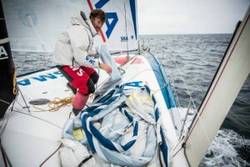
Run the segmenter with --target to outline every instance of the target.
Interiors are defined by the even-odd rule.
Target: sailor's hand
[[[112,69],[109,65],[101,63],[99,63],[99,67],[105,71],[110,74],[112,73]]]
[[[88,55],[95,58],[98,58],[100,56],[96,53],[98,52],[90,51],[89,50]]]

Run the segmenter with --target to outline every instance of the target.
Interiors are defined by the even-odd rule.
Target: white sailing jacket
[[[61,34],[60,35],[56,43],[54,52],[53,61],[58,65],[67,65],[75,67],[83,66],[90,67],[96,67],[98,66],[98,62],[93,56],[89,56],[95,54],[95,52],[93,48],[93,37],[98,34],[97,33],[90,20],[85,21],[81,16],[77,17],[72,17],[71,24],[72,24],[66,31]]]

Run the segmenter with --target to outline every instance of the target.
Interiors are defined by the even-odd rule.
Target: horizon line
[[[212,35],[227,34],[233,34],[233,32],[229,33],[230,32],[224,32],[222,33],[155,33],[157,34],[149,33],[148,34],[146,33],[140,34],[139,32],[139,36],[142,35]]]

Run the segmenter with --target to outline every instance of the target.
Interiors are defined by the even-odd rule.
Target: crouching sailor
[[[112,61],[112,58],[106,58],[111,55],[104,53],[108,53],[103,47],[99,47],[98,52],[100,56],[104,55],[104,60],[111,60],[110,65],[106,64],[103,60],[104,63],[100,63],[97,58],[97,53],[93,52],[93,37],[97,35],[103,25],[105,21],[105,13],[100,9],[94,9],[90,14],[89,19],[86,19],[83,13],[77,17],[73,17],[71,21],[71,26],[64,32],[60,35],[55,47],[54,56],[54,61],[57,65],[59,69],[69,81],[68,85],[76,91],[76,93],[72,101],[73,109],[74,114],[77,115],[84,107],[87,101],[90,94],[95,92],[95,86],[94,86],[97,82],[99,77],[97,73],[93,68],[101,68],[112,76],[113,71],[117,71],[117,68]],[[118,74],[118,79],[120,74]]]

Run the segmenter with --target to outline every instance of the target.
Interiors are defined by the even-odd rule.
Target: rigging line
[[[22,104],[17,100],[19,97],[19,96],[18,94],[15,100],[15,103],[19,105],[21,107],[23,108],[21,109],[25,109],[28,108],[28,110],[30,106],[27,106],[27,103],[26,106]],[[28,111],[29,113],[31,112],[29,111]],[[22,97],[22,99],[23,99],[23,98]],[[13,105],[13,107],[14,107],[14,106]]]
[[[40,167],[42,167],[57,151],[60,151],[58,150],[62,147],[63,143],[59,143],[61,144],[56,148],[56,150],[49,155],[39,166]]]
[[[187,85],[183,77],[182,77],[180,72],[179,71],[180,78],[183,82],[184,86],[184,87],[186,91],[185,91],[189,97],[189,99],[192,103],[193,108],[196,109],[197,109],[197,105],[196,107],[194,100],[195,101],[192,96],[191,93],[192,95],[191,91],[187,88]],[[176,68],[178,68],[177,65]],[[176,70],[178,71],[180,70]]]
[[[184,134],[182,133],[186,131],[183,131],[185,127],[184,127],[188,117],[189,117],[189,113],[191,108],[190,104],[191,106],[191,101],[189,101],[189,102],[185,116],[184,121],[182,125],[182,128],[181,129],[179,138]],[[174,87],[175,94],[177,98],[177,103],[181,104],[179,102],[179,98],[177,92],[175,88],[175,84],[172,85],[174,85],[173,89]],[[183,117],[180,116],[180,111],[178,107],[177,109],[179,113],[178,112],[179,115],[178,115],[180,119]],[[175,76],[174,79],[176,79]],[[191,116],[193,116],[192,114]]]
[[[0,128],[0,137],[1,137],[5,130],[7,126],[9,119],[9,114],[7,115],[8,117],[4,119],[7,121],[4,123],[2,124],[4,124],[2,128]],[[17,101],[17,99],[16,97],[13,101],[12,105],[9,107],[11,108],[10,111],[11,113],[14,109],[14,106]]]
[[[174,150],[178,147],[179,147],[177,151],[175,151],[172,155],[172,157],[175,157],[181,150],[185,148],[185,143],[181,141],[182,142],[177,143],[177,145],[172,149]],[[180,143],[181,145],[179,148]]]
[[[6,122],[3,121],[3,123],[2,121],[3,125],[0,129],[0,140],[1,138],[1,137],[5,130],[7,126],[9,119],[9,115],[7,119],[5,117]]]
[[[177,88],[176,90],[174,82],[170,81],[171,88],[173,88],[174,92],[174,97],[177,97],[175,98],[177,103],[177,107],[178,115],[179,119],[181,119],[180,110],[181,107],[182,109],[180,102],[179,95],[178,97]]]
[[[189,97],[192,102],[194,108],[196,109],[197,108],[194,102],[194,100],[191,95],[190,91],[187,87],[187,85],[184,79],[181,74],[181,72],[175,60],[174,63],[174,64],[179,75],[181,80],[183,81],[186,91],[189,96]]]
[[[175,115],[173,110],[171,113],[172,117],[172,118],[174,122],[175,128],[176,126],[179,131],[179,128],[176,123],[175,119],[177,116],[177,119],[181,120],[180,109],[179,107],[181,107],[179,98],[177,93],[177,89],[176,91],[175,86],[173,86],[172,87],[172,83],[169,76],[168,75],[169,80],[168,84],[165,80],[165,83],[170,85],[171,88],[174,88],[174,94],[177,100],[177,104],[176,109],[177,111]],[[161,65],[163,70],[164,65],[158,61],[160,65],[160,67]],[[173,84],[174,85],[174,82]]]
[[[188,107],[186,114],[185,115],[185,116],[182,126],[179,137],[179,141],[180,139],[183,135],[186,122],[186,120],[187,120],[190,108],[190,101]]]
[[[176,87],[174,81],[173,83],[170,79],[169,82],[170,80],[169,84],[173,86],[170,87],[173,88],[175,97],[176,97],[177,103],[177,108],[181,107],[180,101],[178,96],[177,89],[174,87]],[[176,79],[175,76],[174,79]],[[169,76],[168,78],[170,78]]]
[[[2,145],[2,142],[0,137],[0,147],[2,155],[4,161],[5,167],[9,167],[7,166],[12,167],[12,165],[5,150]]]
[[[5,157],[5,155],[1,146],[1,151],[4,162],[5,167],[8,167],[7,161]]]
[[[24,115],[29,116],[33,118],[37,119],[43,122],[50,124],[52,126],[56,127],[60,129],[64,129],[63,128],[54,123],[41,118],[30,114],[31,113],[26,113],[19,111],[15,109],[13,109],[14,112],[19,113]]]
[[[181,71],[180,71],[178,66],[177,65],[176,61],[174,61],[174,62],[176,69],[179,74],[181,79],[182,79],[183,83],[188,95],[189,95],[191,101],[194,108],[197,109],[196,104],[195,106],[194,99],[192,97],[191,92],[187,87],[187,85],[182,75],[181,76]]]
[[[16,104],[18,104],[21,108],[22,106],[22,109],[28,108],[27,107],[19,103],[21,102],[17,101],[16,100]]]
[[[18,91],[19,91],[22,98],[25,104],[24,108],[25,106],[30,114],[31,112],[25,98],[24,97],[22,92],[20,88],[19,90],[19,87],[17,87]]]
[[[181,119],[180,112],[179,108],[177,106],[178,115],[179,119]],[[193,101],[191,94],[189,93],[190,100],[192,101],[194,106],[196,107],[194,103],[194,99]],[[176,91],[175,94],[176,92],[176,96],[178,100],[179,101],[177,101],[180,105],[178,96],[177,94],[177,92],[174,87],[174,91]],[[189,110],[188,108],[186,112],[188,115]],[[159,63],[162,67],[164,65],[159,62]],[[188,92],[187,86],[186,84],[186,89]],[[177,68],[178,69],[177,65],[175,63],[175,65]],[[184,83],[185,83],[184,79],[182,79]],[[179,71],[178,71],[179,73],[181,72]],[[179,75],[181,76],[180,73]],[[151,53],[151,55],[152,55],[152,54]],[[169,76],[169,78],[170,78],[170,77]]]
[[[180,112],[178,107],[181,107],[179,98],[177,93],[177,89],[176,91],[175,86],[174,86],[171,86],[172,84],[173,83],[173,84],[174,85],[174,82],[171,81],[170,78],[172,78],[168,76],[169,80],[169,83],[168,83],[171,87],[172,88],[174,88],[174,92],[176,94],[174,94],[177,98],[177,104],[178,102],[177,107],[178,112]],[[161,67],[163,69],[164,66],[159,60],[158,63]],[[149,51],[148,52],[154,59],[154,55]],[[174,79],[176,79],[175,77]]]
[[[1,137],[5,130],[7,126],[9,119],[9,114],[7,114],[8,117],[3,120],[5,120],[7,121],[2,124],[4,124],[3,127],[0,128],[0,139],[1,141]],[[12,103],[9,103],[10,107],[9,106],[10,110],[10,113],[13,111],[15,103],[17,102],[17,97],[19,92],[17,90],[17,96],[16,94],[14,101],[13,99]],[[8,110],[7,108],[6,112]]]
[[[180,101],[178,95],[177,91],[175,87],[176,87],[174,83],[174,81],[173,83],[170,79],[171,77],[168,76],[169,80],[169,83],[168,83],[171,87],[172,88],[174,89],[174,94],[176,98],[177,102],[177,109],[179,113],[179,119],[180,117],[180,112],[179,107],[181,107]],[[159,64],[163,67],[165,66],[163,64],[159,62]],[[175,74],[174,76],[174,80],[176,80]],[[171,86],[172,85],[174,86]]]
[[[169,85],[170,83],[171,88],[173,88],[175,97],[176,97],[177,105],[177,109],[180,114],[180,110],[179,109],[181,106],[179,98],[177,91],[178,90],[174,87],[178,87],[176,86],[175,85],[174,81],[171,81],[171,77],[168,76],[169,80]],[[176,78],[174,74],[173,77],[174,75],[174,80],[176,80]],[[164,68],[163,64],[159,63],[163,66]]]

